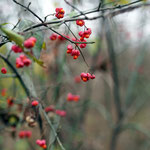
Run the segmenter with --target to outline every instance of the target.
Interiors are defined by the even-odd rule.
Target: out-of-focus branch
[[[72,4],[70,3],[66,0],[63,1],[65,1],[67,5],[71,6],[73,9],[77,10],[80,14],[85,16],[85,18],[87,18],[88,20],[88,18],[85,14]]]
[[[118,72],[117,67],[115,54],[113,42],[111,35],[110,28],[111,28],[109,20],[108,19],[110,18],[104,18],[105,27],[106,31],[105,30],[106,34],[106,38],[108,47],[109,58],[112,64],[112,76],[114,83],[114,90],[113,88],[114,96],[114,100],[117,116],[117,121],[114,127],[111,140],[110,146],[110,150],[115,150],[116,148],[116,147],[118,136],[119,135],[122,123],[123,114],[122,109],[119,90],[119,85]]]
[[[5,62],[12,70],[16,75],[16,79],[17,77],[18,79],[20,82],[20,83],[24,89],[24,90],[26,94],[26,95],[30,97],[31,96],[29,91],[24,82],[22,78],[19,74],[15,67],[11,64],[11,63],[4,55],[0,54],[0,58],[4,60]]]
[[[44,113],[45,119],[46,119],[54,134],[59,145],[62,150],[66,150],[65,149],[60,140],[57,134],[57,132],[56,132],[54,127],[51,121],[44,110],[43,109],[41,103],[40,106],[39,105],[41,112],[42,110],[43,115]]]
[[[37,18],[39,19],[42,24],[42,26],[44,26],[54,32],[60,35],[72,43],[77,44],[75,43],[79,43],[77,42],[75,42],[66,37],[55,30],[50,27],[47,26],[47,24],[45,24],[43,20],[37,15],[28,7],[25,6],[21,4],[15,0],[13,0],[15,3],[26,9]],[[84,57],[82,53],[82,55],[83,59],[87,66],[88,66],[87,62],[86,62]],[[80,43],[87,43],[89,42],[78,42]],[[24,32],[26,31],[28,30],[24,30]],[[94,43],[93,41],[91,44]]]
[[[150,6],[150,4],[148,3],[143,4],[143,3],[139,5],[133,6],[132,6],[129,5],[131,5],[136,4],[140,2],[142,1],[140,0],[124,5],[119,5],[115,7],[101,8],[99,11],[97,7],[95,10],[93,10],[83,13],[85,14],[89,14],[97,12],[106,12],[107,10],[111,11],[109,10],[113,10],[115,11],[112,11],[102,15],[97,15],[93,17],[87,17],[89,18],[83,17],[79,17],[83,15],[80,15],[82,14],[74,16],[71,18],[67,18],[59,20],[46,22],[33,25],[27,28],[22,32],[25,32],[31,30],[35,28],[37,28],[45,25],[60,24],[60,25],[64,23],[65,22],[72,22],[78,20],[93,20],[101,18],[110,16],[112,17],[118,15],[122,13],[129,12],[135,9],[139,8],[143,6]],[[127,7],[126,9],[123,7]],[[120,9],[118,10],[115,9]],[[129,7],[126,6],[130,6]]]
[[[44,22],[37,14],[32,11],[29,7],[31,3],[29,3],[29,5],[27,7],[23,5],[15,0],[12,1],[17,4],[18,5],[19,5],[27,10],[36,17],[39,21],[44,23]]]
[[[89,66],[80,48],[77,44],[76,46],[79,50],[82,56],[84,61],[88,67],[89,67]],[[69,27],[66,23],[64,23],[68,29],[76,39],[78,39]]]

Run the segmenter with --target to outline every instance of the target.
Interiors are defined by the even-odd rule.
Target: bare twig
[[[16,75],[16,76],[20,82],[25,91],[26,95],[30,97],[30,93],[23,80],[16,69],[11,63],[4,55],[0,54],[0,58],[2,58],[5,62],[12,70]]]
[[[87,67],[89,67],[89,66],[81,50],[77,44],[76,46],[79,50],[82,56],[85,63],[86,63]],[[69,27],[66,23],[64,23],[67,27],[68,29],[76,39],[78,39]]]
[[[62,150],[66,150],[65,149],[60,140],[56,131],[55,132],[55,127],[54,129],[53,125],[51,121],[44,110],[43,109],[41,103],[39,107],[41,108],[40,109],[44,115],[46,119],[54,134],[59,145]]]
[[[70,3],[66,0],[64,0],[66,3],[67,4],[73,8],[73,9],[77,10],[80,14],[86,16],[84,17],[88,19],[88,17],[81,11],[76,7]]]

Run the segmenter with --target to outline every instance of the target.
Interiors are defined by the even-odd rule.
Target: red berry
[[[36,106],[40,103],[39,102],[35,100],[34,101],[33,100],[31,104],[32,106]]]
[[[67,48],[67,53],[70,54],[71,53],[73,49],[72,45],[68,45]]]
[[[20,131],[19,134],[19,138],[24,138],[25,136],[25,132],[24,131]]]
[[[44,149],[46,149],[47,148],[46,144],[41,147]]]
[[[62,110],[56,110],[55,113],[60,116],[63,117],[67,116],[66,115],[66,111]]]
[[[86,46],[86,44],[84,43],[82,44],[80,44],[80,48],[85,48]],[[86,42],[87,41],[83,39],[82,42]]]
[[[10,107],[14,105],[14,99],[12,98],[7,98],[7,103],[9,108]]]
[[[79,50],[73,49],[71,54],[75,60],[76,59],[79,58],[77,57],[81,55],[80,54]]]
[[[84,20],[76,20],[76,24],[80,26],[83,26],[85,24]]]
[[[80,97],[79,95],[74,95],[73,100],[77,102],[79,101]]]
[[[68,93],[67,98],[68,101],[73,101],[73,95],[70,93]]]
[[[40,145],[41,141],[42,140],[37,139],[39,140],[36,140],[36,144],[39,145]]]
[[[35,44],[37,40],[35,37],[31,37],[27,40],[30,40],[34,42]]]
[[[84,36],[84,32],[82,31],[81,31],[78,33],[80,37]]]
[[[57,8],[55,9],[56,13],[55,16],[59,19],[64,17],[65,11],[64,12],[63,8]]]
[[[2,74],[6,74],[7,73],[7,69],[3,67],[2,69],[1,67],[1,72]]]
[[[95,75],[93,73],[91,76],[91,79],[95,79]]]
[[[32,134],[32,132],[30,131],[24,131],[25,135],[26,138],[30,138]]]
[[[24,41],[24,44],[25,48],[29,48],[27,49],[32,48],[34,47],[36,42],[36,38],[34,37],[30,37],[30,38]]]
[[[32,48],[33,48],[35,44],[33,41],[28,40],[27,39],[24,43],[25,48],[29,48],[27,49]]]
[[[23,60],[23,62],[25,66],[29,66],[31,64],[31,60],[27,58]]]
[[[51,39],[49,40],[56,40],[57,38],[57,34],[53,33],[49,38]]]
[[[12,45],[11,50],[16,53],[20,53],[23,52],[22,48],[20,48],[20,47],[16,45]]]
[[[48,112],[46,113],[50,112],[54,112],[55,110],[54,106],[52,105],[49,106],[45,108],[45,112]]]
[[[16,68],[20,68],[24,67],[24,63],[22,62],[21,58],[16,58]]]

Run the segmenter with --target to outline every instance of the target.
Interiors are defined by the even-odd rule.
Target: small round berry
[[[25,132],[24,131],[20,131],[18,136],[20,137],[18,138],[24,138],[25,136]]]
[[[68,93],[67,98],[68,101],[73,101],[73,95],[70,93]]]
[[[80,26],[83,26],[85,24],[84,20],[76,20],[76,24]]]
[[[30,131],[25,131],[25,137],[30,138],[32,134],[32,132]]]
[[[7,72],[7,70],[4,66],[2,69],[1,67],[1,72],[2,74],[6,74]]]
[[[31,37],[27,40],[30,40],[34,42],[35,44],[37,40],[35,37]]]
[[[59,19],[64,17],[65,11],[64,12],[63,8],[57,8],[55,9],[56,13],[55,16]]]
[[[41,147],[44,149],[46,149],[47,148],[46,144]]]
[[[30,49],[28,48],[33,48],[35,44],[32,40],[28,40],[24,41],[24,47]]]
[[[80,96],[78,95],[74,95],[73,100],[76,102],[78,102],[80,98]]]
[[[36,140],[36,144],[39,145],[40,145],[41,141],[42,140],[37,139],[39,140]]]
[[[82,31],[81,31],[78,33],[80,37],[84,36],[84,32]]]
[[[71,53],[73,49],[72,45],[68,45],[67,48],[67,53],[70,54]]]
[[[91,79],[95,79],[95,75],[93,73],[91,76]]]
[[[31,60],[27,58],[23,60],[23,62],[25,66],[29,66],[31,64]]]
[[[51,39],[49,40],[56,40],[57,38],[57,34],[53,33],[49,38]]]
[[[48,112],[46,113],[50,112],[54,112],[55,111],[55,107],[52,105],[49,106],[45,108],[45,112]]]
[[[11,50],[16,53],[20,53],[23,52],[22,48],[20,48],[20,47],[16,45],[12,45]]]
[[[63,117],[67,116],[66,115],[66,111],[62,110],[56,110],[55,113],[60,116]]]
[[[39,102],[35,100],[34,101],[33,100],[31,104],[32,106],[36,106],[40,103]]]

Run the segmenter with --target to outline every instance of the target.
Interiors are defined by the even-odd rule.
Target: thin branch
[[[59,35],[60,35],[72,43],[76,44],[79,43],[88,43],[86,42],[75,42],[66,37],[55,30],[50,27],[47,26],[47,24],[45,24],[43,20],[31,10],[27,7],[21,4],[15,0],[13,0],[15,3],[26,9],[31,13],[42,22],[42,26],[44,26],[51,30],[52,31],[58,34]],[[88,64],[86,62],[84,57],[82,53],[81,52],[81,57],[82,55],[84,62],[85,60],[85,62],[88,67]],[[93,43],[92,41],[91,45]],[[24,30],[24,32],[25,32],[25,31]],[[79,48],[79,47],[78,46],[78,48]]]
[[[117,67],[115,54],[114,47],[111,35],[109,21],[107,17],[104,21],[105,22],[106,32],[106,38],[108,46],[109,57],[111,61],[112,65],[112,75],[114,82],[114,97],[116,109],[117,113],[118,121],[122,118],[123,115],[122,110],[120,96],[119,89],[119,85],[118,72]]]
[[[78,20],[93,20],[109,16],[113,16],[112,17],[122,13],[128,12],[141,7],[144,6],[150,6],[150,4],[146,3],[148,4],[143,4],[129,7],[126,6],[128,6],[141,2],[141,0],[140,0],[124,5],[120,5],[115,7],[105,8],[100,8],[102,9],[98,10],[98,8],[94,10],[88,11],[90,12],[86,12],[83,14],[89,14],[94,13],[100,11],[112,10],[119,9],[119,10],[111,12],[106,13],[108,14],[103,15],[99,15],[92,17],[84,18],[86,17],[79,17],[83,15],[78,15],[74,16],[71,18],[67,18],[59,20],[52,21],[43,23],[36,24],[29,27],[22,31],[25,32],[26,32],[35,28],[36,28],[46,25],[56,24],[60,24],[60,25],[64,23],[65,22],[72,22]],[[123,7],[127,7],[128,8],[125,8]],[[124,8],[124,9],[120,9],[122,8]]]
[[[66,150],[62,144],[58,136],[57,132],[56,132],[54,127],[51,121],[44,110],[43,109],[41,104],[39,105],[40,109],[44,115],[46,119],[54,134],[59,145],[62,150]]]
[[[31,3],[29,3],[29,5],[27,7],[23,5],[15,0],[12,1],[14,2],[27,10],[36,17],[39,21],[44,23],[44,22],[37,14],[32,11],[29,7]]]
[[[5,62],[12,70],[16,75],[16,76],[20,82],[25,91],[26,95],[29,96],[30,96],[30,93],[23,80],[16,69],[11,63],[4,55],[0,54],[0,58],[4,60]]]
[[[79,50],[82,56],[85,63],[86,63],[87,67],[89,67],[89,66],[81,50],[77,44],[76,46]],[[67,27],[68,29],[76,39],[78,39],[69,27],[66,23],[64,23]]]
[[[14,30],[20,22],[22,20],[20,19],[19,19],[15,26],[14,26],[12,30]]]
[[[87,18],[88,20],[88,18],[85,14],[72,4],[70,3],[66,0],[64,0],[66,3],[67,4],[73,8],[73,9],[77,10],[80,14],[85,16],[85,18]]]

